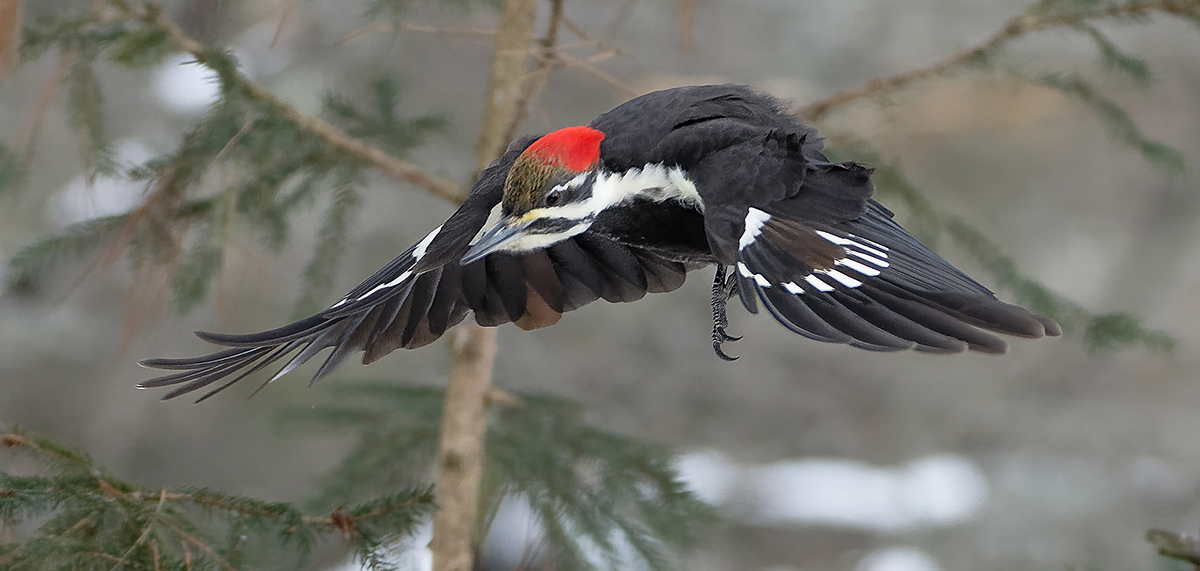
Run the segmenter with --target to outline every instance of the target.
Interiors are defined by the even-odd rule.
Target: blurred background
[[[1117,46],[1147,59],[1156,80],[1144,87],[1103,66],[1086,34],[1054,29],[1021,39],[1003,53],[1003,65],[1029,72],[1079,72],[1127,111],[1146,136],[1180,150],[1189,168],[1168,173],[1114,138],[1090,109],[1060,92],[990,72],[959,71],[879,102],[849,106],[823,119],[822,130],[868,140],[942,211],[965,219],[1002,246],[1026,274],[1093,312],[1129,311],[1178,342],[1170,354],[1135,345],[1090,352],[1079,333],[1041,341],[1014,340],[1006,357],[878,354],[800,339],[767,317],[731,309],[731,331],[746,338],[726,348],[742,359],[729,365],[711,355],[708,272],[696,273],[680,291],[626,305],[592,304],[537,332],[502,326],[495,384],[504,390],[541,390],[582,403],[591,423],[677,451],[683,475],[699,495],[719,508],[724,522],[686,562],[687,569],[925,571],[960,569],[1169,569],[1143,538],[1149,527],[1200,531],[1200,106],[1200,34],[1187,23],[1155,16],[1145,21],[1096,24]],[[270,421],[274,410],[326,403],[330,386],[353,379],[391,379],[440,387],[448,370],[444,344],[393,354],[367,368],[352,362],[309,390],[302,370],[248,400],[246,386],[199,405],[133,389],[147,375],[136,359],[208,352],[192,329],[244,332],[274,327],[292,319],[326,202],[320,199],[300,214],[288,244],[276,252],[244,232],[223,262],[206,301],[182,315],[170,303],[165,276],[107,259],[104,248],[59,262],[33,281],[12,282],[0,299],[0,419],[48,433],[85,449],[120,476],[151,485],[207,486],[271,500],[303,499],[338,461],[350,438],[346,434],[293,433]],[[992,0],[620,0],[567,0],[565,15],[601,44],[567,34],[562,49],[576,58],[612,55],[554,71],[519,131],[532,134],[586,122],[634,94],[677,85],[734,81],[754,85],[799,106],[870,79],[928,65],[987,38],[1027,4]],[[368,2],[268,0],[166,2],[167,13],[193,35],[231,50],[249,77],[306,113],[316,113],[326,92],[362,98],[378,75],[400,77],[400,116],[442,115],[446,125],[407,158],[464,185],[469,179],[490,61],[496,7],[412,2],[390,30],[366,29]],[[85,179],[78,136],[61,103],[52,102],[42,121],[24,189],[0,198],[0,259],[75,222],[127,210],[139,202],[147,185],[118,175]],[[104,64],[98,68],[107,130],[119,164],[132,165],[170,150],[219,93],[209,73],[180,55],[144,72]],[[375,175],[364,183],[327,303],[368,276],[450,214],[452,204]],[[23,64],[0,90],[0,136],[10,144],[25,136],[59,64],[53,56]],[[503,507],[483,558],[490,569],[514,568],[536,526],[518,503]],[[934,249],[988,286],[995,280],[945,234]],[[78,8],[80,2],[42,0],[25,4],[26,20]],[[27,470],[18,458],[0,454],[0,470]],[[543,30],[549,6],[541,3],[536,30]],[[892,205],[905,225],[912,213]]]

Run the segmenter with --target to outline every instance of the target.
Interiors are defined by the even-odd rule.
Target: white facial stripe
[[[814,275],[805,276],[805,281],[820,291],[827,292],[832,291],[835,289],[821,280]]]
[[[863,285],[861,282],[842,273],[836,270],[827,270],[822,273],[836,280],[848,288],[855,288]]]
[[[415,247],[413,254],[415,260],[420,260],[425,254],[429,246],[443,227],[439,225],[422,240]]]
[[[704,208],[703,201],[696,188],[695,184],[684,175],[682,169],[677,166],[667,170],[667,176],[673,185],[679,192],[680,200],[687,204],[693,205],[703,213]]]
[[[584,222],[576,225],[562,232],[551,234],[526,234],[506,244],[501,249],[507,251],[519,252],[545,248],[577,235],[587,230],[590,226],[592,222]]]
[[[550,190],[555,191],[561,191],[581,186],[586,180],[588,176],[588,173],[582,173],[568,181],[555,186]]]
[[[789,292],[795,294],[803,294],[804,290],[798,285],[794,282],[788,282],[782,285]]]
[[[679,167],[665,167],[661,164],[654,164],[641,169],[637,168],[618,174],[600,173],[592,190],[594,199],[602,205],[601,209],[619,204],[635,197],[642,197],[661,202],[670,199],[676,199],[701,211],[704,209],[704,204],[693,182],[689,180]]]
[[[835,261],[835,265],[840,265],[851,269],[865,276],[872,277],[880,275],[880,271],[874,268],[867,266],[849,258],[846,258]]]
[[[603,208],[597,208],[595,197],[583,202],[578,202],[568,203],[561,206],[537,208],[529,211],[522,219],[529,220],[540,218],[564,218],[572,220],[583,220],[591,218],[598,214]]]
[[[769,214],[755,208],[749,208],[745,221],[745,229],[739,241],[739,250],[743,249],[754,242],[755,238],[761,233],[762,226],[771,218]]]

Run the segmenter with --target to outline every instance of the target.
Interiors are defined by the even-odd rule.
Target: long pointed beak
[[[523,221],[517,218],[505,218],[496,223],[493,227],[483,234],[480,239],[465,252],[459,263],[464,266],[479,260],[492,253],[502,249],[512,241],[521,237],[526,229],[531,225],[532,221]]]

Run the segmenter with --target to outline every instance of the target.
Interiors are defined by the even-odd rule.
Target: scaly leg
[[[728,335],[725,330],[728,325],[728,320],[726,314],[726,303],[736,290],[736,276],[730,275],[727,281],[726,276],[726,269],[724,265],[718,264],[716,270],[712,291],[711,304],[712,308],[714,325],[712,333],[713,347],[717,357],[727,361],[734,361],[739,357],[726,355],[721,348],[724,343],[740,340],[742,338]]]

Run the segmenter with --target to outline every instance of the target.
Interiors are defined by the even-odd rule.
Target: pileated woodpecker
[[[726,334],[725,303],[736,292],[746,309],[756,314],[761,303],[784,327],[811,339],[877,351],[915,350],[936,353],[974,352],[1004,353],[1005,341],[980,329],[1029,338],[1062,333],[1054,321],[998,300],[993,293],[923,246],[892,220],[892,212],[873,200],[872,170],[855,163],[831,163],[822,153],[822,140],[774,99],[744,86],[718,85],[670,89],[637,97],[597,117],[591,124],[520,139],[481,174],[463,205],[445,222],[322,313],[270,331],[241,335],[197,332],[201,338],[229,349],[193,359],[145,359],[142,366],[180,371],[140,383],[142,388],[178,385],[164,399],[203,389],[224,378],[233,377],[200,397],[198,402],[298,350],[271,381],[303,364],[324,348],[334,347],[312,381],[323,378],[355,351],[363,351],[366,364],[396,349],[428,345],[472,312],[478,324],[495,327],[510,321],[527,330],[555,324],[562,314],[601,298],[611,302],[633,302],[649,292],[669,292],[681,286],[688,271],[716,264],[712,302],[714,351],[725,360],[722,343],[738,339]],[[500,220],[479,235],[497,206]]]

